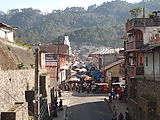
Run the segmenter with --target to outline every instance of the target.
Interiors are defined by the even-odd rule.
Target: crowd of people
[[[80,93],[85,93],[83,92],[90,93],[96,93],[100,92],[100,87],[99,89],[98,85],[95,85],[97,84],[93,81],[91,82],[90,80],[90,82],[76,83],[67,83],[63,85],[63,90],[66,91],[72,91]]]
[[[112,91],[108,94],[109,99],[109,103],[112,103],[112,100],[119,100],[120,103],[124,101],[125,102],[127,102],[127,96],[128,98],[125,88],[117,86],[113,86],[115,87],[112,87]],[[114,104],[113,108],[112,112],[113,110],[113,115],[112,120],[129,120],[129,113],[128,108],[126,108],[125,115],[121,112],[120,111],[119,115],[117,115],[117,111],[115,106]]]
[[[115,109],[113,111],[113,115],[112,120],[129,120],[129,112],[127,107],[126,109],[125,116],[121,113],[120,112],[118,117],[116,112],[115,105],[113,109]]]
[[[89,70],[86,68],[87,71],[76,71],[76,74],[73,76],[79,78],[79,81],[69,81],[62,84],[61,85],[61,90],[66,91],[71,91],[81,93],[85,93],[83,92],[90,93],[96,93],[100,92],[102,88],[100,88],[97,84],[97,83],[101,83],[105,81],[100,81],[102,80],[102,76],[99,74],[98,76],[97,73],[101,73],[99,71],[94,68],[93,68]],[[126,87],[116,86],[111,85],[111,87],[107,86],[106,85],[107,91],[109,98],[109,103],[112,103],[113,100],[119,100],[119,102],[125,101],[126,103],[127,101],[127,96],[125,88]],[[127,107],[126,111],[124,116],[122,112],[117,115],[116,109],[114,105],[113,111],[113,115],[112,120],[129,120],[129,117],[128,109]],[[90,79],[89,80],[85,80],[86,77],[90,77]],[[59,97],[61,97],[61,92],[59,92]],[[76,67],[71,70],[74,70],[78,67]],[[80,69],[82,69],[81,67]]]
[[[111,92],[108,93],[109,99],[109,103],[113,102],[112,101],[112,100],[117,99],[119,99],[120,102],[124,101],[127,102],[128,95],[127,95],[125,87],[116,86],[112,86],[112,88]]]

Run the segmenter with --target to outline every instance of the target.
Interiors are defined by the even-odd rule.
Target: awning
[[[92,80],[92,78],[91,77],[87,77],[83,80],[88,81]]]
[[[160,46],[148,46],[140,50],[143,52],[150,52],[154,49],[158,47],[160,47]]]

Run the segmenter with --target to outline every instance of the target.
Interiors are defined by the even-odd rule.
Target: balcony
[[[144,18],[146,19],[142,18],[134,18],[130,20],[127,21],[126,26],[126,31],[128,31],[132,29],[137,27],[152,26],[160,26],[160,19],[157,15],[157,18],[156,16],[152,18]]]
[[[127,74],[131,77],[136,77],[138,75],[144,75],[144,67],[140,67],[132,66],[128,66],[127,69]]]
[[[136,41],[130,41],[126,43],[126,50],[128,50],[139,49],[143,47],[143,40],[140,40]]]

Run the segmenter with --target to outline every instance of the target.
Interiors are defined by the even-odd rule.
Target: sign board
[[[45,62],[45,67],[56,67],[57,66],[57,62]]]
[[[153,27],[146,27],[144,35],[144,44],[150,44],[154,43],[155,44],[160,42],[160,26],[155,26]]]
[[[48,61],[46,62],[51,61],[55,61],[53,62],[58,61],[58,55],[54,54],[50,54],[52,53],[48,54],[45,54],[45,61]]]
[[[58,62],[58,55],[53,54],[49,53],[51,54],[45,54],[45,67],[56,67]]]

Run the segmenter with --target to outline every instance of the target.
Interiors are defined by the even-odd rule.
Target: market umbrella
[[[87,77],[83,80],[88,81],[92,80],[92,78],[91,77]]]
[[[71,74],[72,76],[77,74],[77,72],[73,70],[71,70]]]
[[[71,82],[76,82],[80,81],[80,79],[76,77],[73,77],[68,80],[66,81]]]
[[[79,72],[86,72],[88,71],[84,68],[80,69],[79,68]]]

